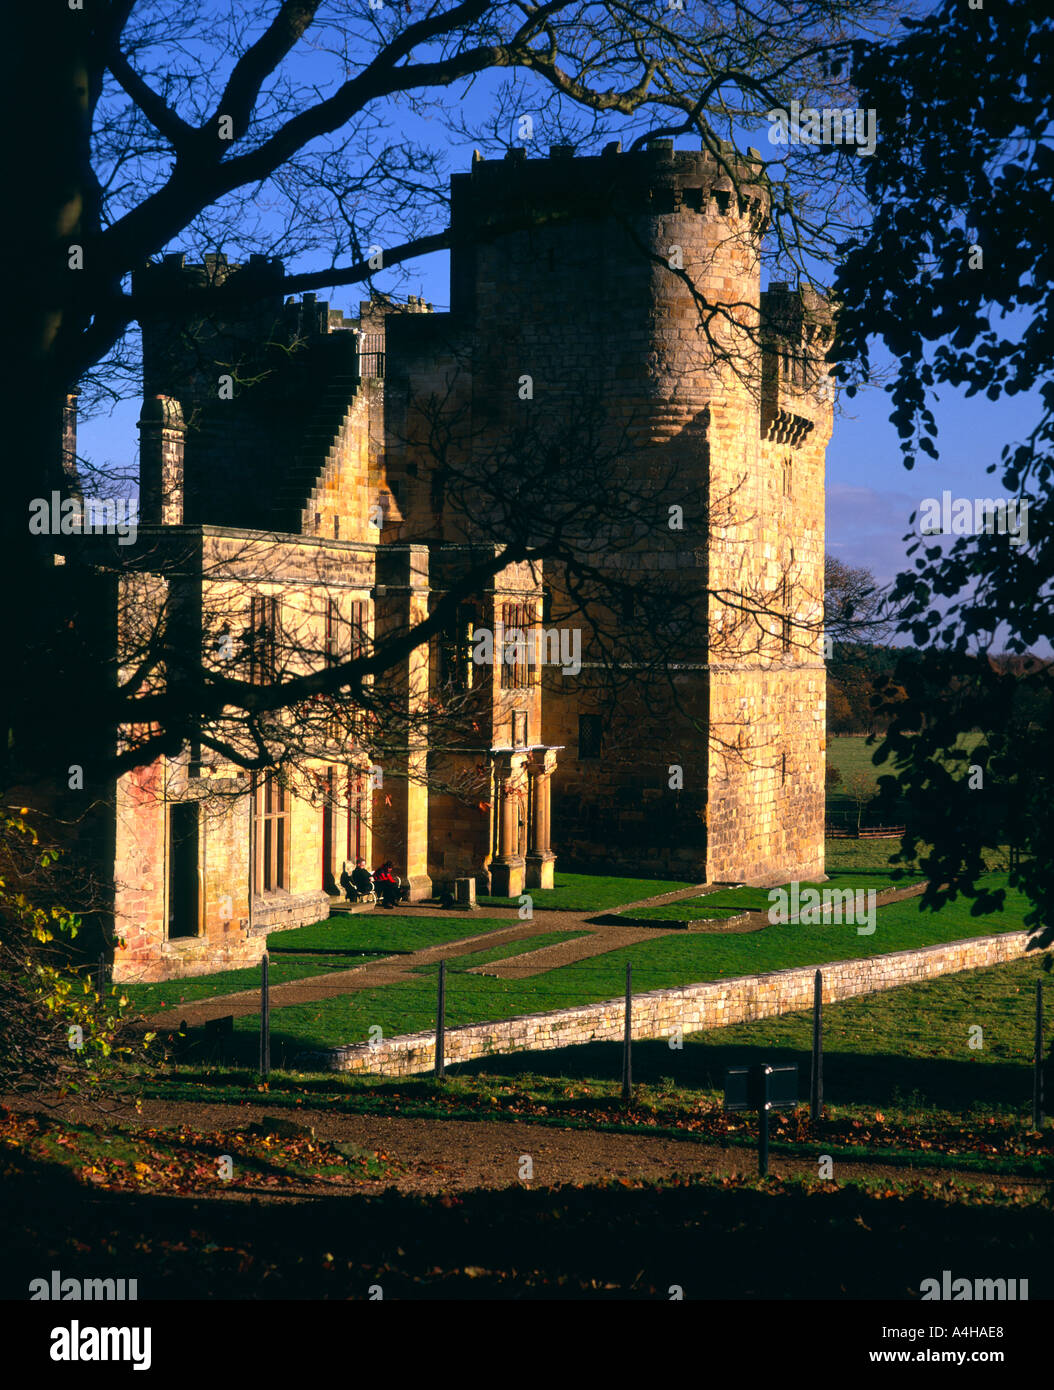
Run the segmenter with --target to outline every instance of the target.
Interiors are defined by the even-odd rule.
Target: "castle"
[[[768,191],[749,157],[680,151],[656,139],[645,149],[580,158],[564,146],[537,160],[518,150],[452,178],[451,310],[372,297],[353,319],[310,296],[282,303],[279,266],[259,256],[240,268],[215,255],[196,267],[173,255],[139,273],[154,292],[255,278],[252,304],[220,325],[145,324],[138,563],[125,569],[120,638],[133,653],[159,612],[206,666],[261,685],[344,661],[412,628],[473,569],[505,554],[503,525],[528,542],[557,516],[588,562],[517,559],[491,573],[445,628],[363,686],[366,722],[333,729],[326,713],[284,771],[245,772],[209,737],[121,776],[112,789],[114,978],[158,979],[248,964],[260,957],[269,930],[326,918],[344,861],[393,859],[416,901],[467,878],[498,895],[551,886],[557,851],[566,866],[706,881],[778,882],[823,876],[825,695],[822,641],[824,454],[832,419],[822,360],[831,338],[831,316],[814,293],[760,285],[759,244],[769,217]],[[595,544],[607,478],[613,498],[640,497],[640,510],[620,501],[618,545]],[[434,723],[449,691],[461,712],[457,737]],[[381,705],[389,730],[382,754],[370,737],[370,711]],[[492,636],[498,655],[479,663],[479,635]],[[314,718],[309,700],[296,712],[300,731]]]

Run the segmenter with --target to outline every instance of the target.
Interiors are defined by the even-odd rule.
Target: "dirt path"
[[[313,1128],[317,1138],[337,1143],[348,1143],[391,1156],[404,1170],[377,1181],[376,1187],[396,1186],[400,1191],[432,1194],[526,1186],[546,1187],[566,1183],[591,1183],[692,1174],[756,1175],[756,1151],[752,1148],[724,1148],[714,1144],[657,1136],[550,1127],[525,1121],[473,1121],[342,1114],[326,1109],[268,1109],[266,1105],[242,1105],[144,1100],[138,1113],[130,1106],[116,1109],[102,1119],[98,1111],[72,1103],[46,1109],[26,1098],[12,1097],[5,1101],[9,1108],[24,1113],[61,1114],[67,1121],[115,1131],[147,1127],[174,1129],[184,1124],[200,1132],[242,1130],[274,1114]],[[953,1170],[928,1167],[922,1162],[910,1168],[876,1162],[864,1156],[858,1160],[839,1158],[834,1163],[835,1182],[865,1178],[902,1182],[915,1177],[947,1181]],[[1046,1178],[991,1175],[955,1170],[955,1182],[972,1185],[990,1183],[1024,1192],[1045,1186]],[[817,1176],[817,1159],[770,1155],[770,1174],[774,1176]],[[531,1160],[532,1179],[523,1180],[525,1157]],[[355,1191],[364,1191],[363,1182],[356,1181]]]
[[[585,934],[580,938],[551,945],[497,962],[469,968],[467,972],[502,979],[518,979],[531,977],[573,962],[594,957],[600,954],[668,934],[671,929],[655,929],[615,925],[589,926],[582,924]]]

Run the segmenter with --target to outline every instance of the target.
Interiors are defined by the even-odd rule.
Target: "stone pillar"
[[[146,524],[179,525],[184,521],[184,461],[185,425],[180,402],[172,397],[157,395],[144,400],[139,420],[140,442],[140,520]]]
[[[519,852],[518,819],[519,806],[525,786],[522,768],[514,765],[512,756],[507,755],[495,755],[495,782],[497,797],[497,821],[498,851],[491,863],[491,892],[496,896],[519,896],[525,887],[525,859]]]
[[[536,753],[536,761],[527,769],[531,780],[529,842],[525,871],[525,884],[526,888],[549,889],[554,887],[555,855],[551,850],[550,837],[551,809],[550,804],[552,774],[555,768],[556,758],[554,750],[545,749],[540,755]]]
[[[403,703],[411,733],[406,749],[391,753],[392,767],[381,769],[381,782],[373,795],[373,865],[391,858],[400,876],[409,884],[412,902],[432,896],[432,884],[428,872],[428,830],[429,798],[427,764],[427,728],[419,721],[428,699],[429,648],[426,642],[390,671],[388,678],[390,697]],[[429,556],[426,546],[393,544],[377,547],[377,583],[374,590],[374,632],[378,643],[406,632],[428,616]]]

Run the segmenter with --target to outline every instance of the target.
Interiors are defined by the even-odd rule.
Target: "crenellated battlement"
[[[773,282],[761,296],[761,346],[762,356],[761,427],[763,440],[797,446],[817,427],[826,438],[830,431],[833,392],[825,358],[835,335],[833,311],[828,300],[807,285],[793,290],[784,282]]]
[[[758,234],[768,222],[770,197],[761,161],[742,156],[727,144],[718,152],[676,150],[672,139],[656,139],[644,148],[623,153],[620,141],[609,144],[600,155],[580,157],[570,145],[551,146],[548,158],[529,159],[525,148],[512,148],[501,161],[474,157],[470,172],[452,177],[452,220],[455,230],[468,224],[485,225],[533,213],[564,218],[598,218],[610,213],[658,215],[685,212],[744,221]]]

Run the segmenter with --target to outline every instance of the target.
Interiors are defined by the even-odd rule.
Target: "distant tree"
[[[844,689],[829,674],[827,684],[827,724],[830,731],[836,733],[852,733],[852,711]],[[828,765],[828,772],[836,771]]]
[[[878,797],[879,789],[872,774],[865,772],[854,772],[844,779],[845,792],[856,808],[856,829],[858,836],[861,830],[864,816],[867,809]]]
[[[865,567],[853,567],[827,553],[824,568],[824,621],[827,635],[835,641],[873,642],[889,632],[895,623],[890,611],[887,592],[878,583],[870,569]]]

